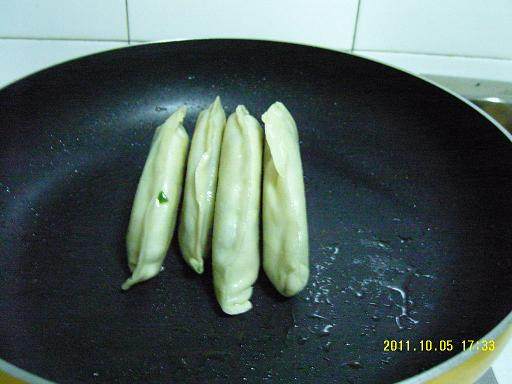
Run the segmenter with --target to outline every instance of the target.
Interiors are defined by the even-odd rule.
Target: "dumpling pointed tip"
[[[201,274],[204,272],[204,264],[202,260],[192,259],[190,259],[189,262],[190,267],[191,267],[196,273]]]
[[[187,107],[184,105],[183,105],[179,107],[174,114],[176,114],[180,122],[185,118],[187,111]]]
[[[263,113],[261,117],[263,122],[268,123],[271,115],[284,113],[289,115],[290,114],[288,110],[285,105],[281,102],[280,101],[276,101]]]
[[[209,106],[210,111],[217,111],[222,110],[223,113],[223,107],[221,103],[221,99],[220,96],[216,96],[216,97],[213,103]]]
[[[233,292],[220,291],[216,290],[216,296],[219,304],[221,308],[226,314],[233,315],[237,315],[248,311],[252,309],[252,304],[250,300],[253,290],[252,286],[246,288],[239,291]],[[215,285],[215,275],[214,277],[214,287]]]
[[[178,124],[182,124],[185,118],[187,111],[187,107],[184,105],[182,105],[174,112],[170,115],[162,125],[157,128],[157,133],[163,125],[164,126],[173,125],[177,122]]]
[[[285,279],[284,283],[280,290],[279,290],[281,294],[287,297],[293,296],[300,292],[306,286],[309,276],[309,272],[308,268],[304,266],[300,266],[300,267],[296,269],[292,272],[287,275]]]
[[[280,101],[275,101],[269,108],[269,109],[272,108],[286,108],[284,104]]]
[[[121,289],[124,291],[126,291],[130,289],[133,285],[133,283],[130,278],[128,279],[122,284]]]
[[[239,304],[225,303],[227,304],[221,304],[221,308],[223,312],[227,314],[232,316],[244,313],[252,309],[252,304],[249,300]]]
[[[236,111],[237,115],[248,115],[250,114],[247,108],[243,105],[239,105],[236,107]]]

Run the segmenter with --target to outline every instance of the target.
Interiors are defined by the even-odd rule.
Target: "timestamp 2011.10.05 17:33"
[[[383,352],[450,352],[455,350],[462,351],[470,350],[471,351],[493,352],[496,348],[496,341],[492,339],[481,339],[479,340],[465,339],[458,341],[450,339],[433,340],[427,339],[423,340],[407,340],[385,339],[383,342]]]

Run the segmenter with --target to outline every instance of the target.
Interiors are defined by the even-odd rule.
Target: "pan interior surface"
[[[21,368],[58,383],[209,382],[291,382],[390,383],[415,375],[460,352],[463,339],[479,339],[511,311],[511,276],[512,153],[509,141],[492,123],[460,100],[417,78],[367,60],[327,50],[280,43],[227,40],[209,40],[138,46],[87,57],[40,72],[0,91],[0,293],[0,357]],[[192,273],[182,260],[174,240],[161,275],[124,293],[119,288],[127,275],[124,242],[131,204],[155,127],[181,104],[189,106],[185,125],[191,134],[197,113],[211,102],[219,94],[228,113],[242,103],[258,118],[274,100],[283,101],[295,118],[299,129],[306,187],[310,236],[311,276],[307,289],[293,299],[280,298],[261,271],[253,296],[254,310],[234,318],[222,314],[215,301],[209,268],[201,277]],[[384,352],[384,340],[409,340],[410,352]],[[453,351],[420,351],[427,339],[437,348],[442,340],[453,340]]]

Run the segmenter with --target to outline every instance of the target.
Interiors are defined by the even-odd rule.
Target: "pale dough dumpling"
[[[128,255],[128,263],[133,275],[121,286],[125,291],[135,284],[152,278],[159,273],[173,236],[176,220],[178,206],[180,199],[189,138],[182,124],[186,113],[186,107],[181,107],[160,126],[156,130],[137,190],[132,209],[126,242]]]
[[[251,116],[244,106],[238,106],[235,112],[228,119],[222,143],[217,194],[214,217],[212,253],[212,264],[215,294],[222,309],[225,313],[233,315],[242,313],[251,309],[252,286],[257,278],[259,267],[259,226],[262,155],[262,130],[257,120]]]
[[[282,103],[276,102],[263,114],[262,119],[265,125],[265,134],[266,140],[264,156],[264,170],[262,206],[263,234],[263,267],[268,277],[279,292],[285,296],[293,296],[303,289],[307,283],[309,275],[309,261],[308,234],[304,185],[297,127],[290,113]]]
[[[218,96],[213,103],[199,114],[193,136],[190,151],[188,158],[183,201],[179,231],[179,242],[182,254],[186,262],[198,273],[203,273],[204,267],[204,261],[210,248],[210,238],[213,221],[213,215],[216,193],[219,160],[222,137],[226,121],[226,116]]]

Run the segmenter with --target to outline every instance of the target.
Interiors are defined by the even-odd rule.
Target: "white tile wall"
[[[462,57],[450,56],[417,54],[397,53],[368,51],[353,51],[354,54],[392,65],[396,67],[410,71],[414,73],[449,76],[473,78],[481,78],[489,80],[504,81],[512,82],[512,60],[506,60]]]
[[[361,0],[355,43],[355,49],[417,53],[503,58],[512,59],[512,0],[431,0],[427,1],[411,0]]]
[[[352,44],[358,0],[270,0],[248,1],[233,0],[215,1],[193,0],[128,0],[131,39],[139,40],[183,39],[213,37],[236,37],[281,40],[322,46],[337,49],[350,49]]]
[[[304,43],[345,50],[352,50],[357,54],[376,59],[417,73],[459,76],[498,80],[512,81],[512,0],[316,0],[211,0],[207,1],[195,0],[0,0],[0,87],[47,66],[87,54],[128,45],[131,41],[215,37],[247,37]],[[495,373],[501,384],[512,383],[512,371],[509,364],[512,359],[512,342],[495,364]]]
[[[419,0],[282,0],[243,1],[229,0],[0,0],[0,85],[35,71],[45,66],[105,47],[100,44],[86,44],[87,50],[83,51],[84,44],[72,40],[101,40],[121,42],[214,37],[236,37],[270,39],[310,44],[336,49],[347,50],[393,64],[411,71],[428,74],[469,76],[492,80],[510,80],[512,53],[512,0],[491,0],[484,2],[477,0],[432,0],[427,2]],[[64,44],[51,44],[51,50],[43,54],[37,49],[27,50],[28,43],[18,39],[43,39],[71,40]],[[9,56],[12,51],[29,58],[21,65],[13,65]],[[50,60],[40,58],[53,56]]]
[[[125,0],[0,0],[0,38],[5,37],[77,39],[114,40],[125,40],[127,35]]]
[[[0,0],[0,85],[62,60],[73,58],[81,54],[103,49],[102,44],[85,44],[88,48],[83,52],[84,44],[74,40],[85,40],[122,42],[215,37],[235,37],[269,39],[302,43],[349,51],[396,65],[408,70],[427,74],[469,76],[492,80],[510,80],[512,56],[512,0],[464,0],[316,0],[261,0],[257,1],[215,0]],[[37,49],[25,49],[31,44],[19,39],[70,40],[65,44],[50,44],[51,50],[43,54]],[[13,65],[9,57],[12,51],[28,59],[19,65]],[[53,56],[51,60],[41,60]]]

